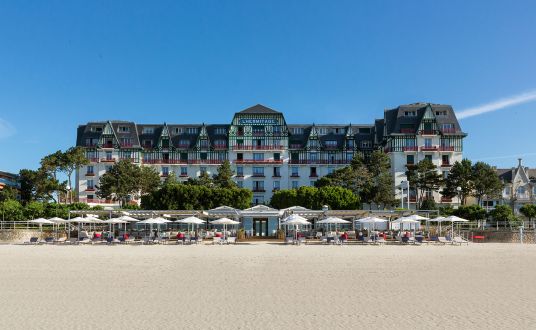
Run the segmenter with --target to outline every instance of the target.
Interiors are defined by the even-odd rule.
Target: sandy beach
[[[536,272],[536,245],[492,244],[475,244],[468,246],[286,246],[264,243],[234,246],[40,246],[0,245],[0,323],[2,329],[82,329],[95,328],[122,329],[190,328],[207,329],[358,328],[370,327],[379,329],[398,328],[410,329],[439,328],[491,329],[504,328],[530,329],[536,322],[536,286],[532,283]]]

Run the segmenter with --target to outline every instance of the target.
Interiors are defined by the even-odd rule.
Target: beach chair
[[[54,244],[65,244],[67,242],[67,238],[65,237],[61,237],[59,238],[54,240],[53,243]]]
[[[469,242],[461,237],[457,236],[458,237],[454,237],[452,241],[453,244],[456,244],[462,246],[460,245],[464,244],[468,245],[469,243]]]
[[[236,237],[227,237],[226,239],[226,243],[229,244],[236,244]]]
[[[195,242],[197,244],[202,244],[203,240],[202,236],[198,236]]]
[[[154,244],[153,240],[148,236],[144,236],[146,237],[143,237],[143,242],[142,244],[146,245],[150,245]]]
[[[54,242],[54,238],[52,237],[46,237],[42,242],[43,244],[52,245]]]
[[[29,241],[25,241],[24,244],[34,245],[38,245],[39,243],[39,238],[37,237],[31,237]]]
[[[71,238],[64,243],[66,244],[75,245],[79,244],[79,242],[77,238]]]
[[[446,239],[448,238],[444,237],[438,237],[438,241],[437,242],[442,245],[451,244],[452,244],[452,241]]]
[[[387,242],[384,237],[379,237],[379,238],[375,240],[375,243],[379,245],[383,245],[387,243]]]
[[[285,244],[294,244],[294,238],[292,237],[285,237]]]
[[[298,245],[303,244],[307,244],[307,242],[305,237],[298,237],[297,243]]]
[[[94,242],[90,239],[88,238],[90,237],[84,237],[79,240],[78,241],[79,244],[93,244]]]
[[[220,245],[224,243],[222,238],[220,237],[218,237],[214,236],[212,240],[212,244],[214,245],[216,244],[220,244]]]

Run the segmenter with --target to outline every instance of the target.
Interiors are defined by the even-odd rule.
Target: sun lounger
[[[29,241],[24,242],[24,244],[37,245],[39,244],[39,238],[37,237],[31,237]]]
[[[458,237],[454,237],[452,241],[453,244],[459,244],[457,245],[467,244],[468,246],[469,242],[461,237],[457,236]]]
[[[221,244],[220,245],[224,243],[222,238],[220,237],[213,237],[212,242],[213,245],[217,244]]]
[[[236,244],[236,237],[227,237],[226,239],[226,243],[229,244]]]
[[[379,238],[375,240],[375,243],[379,245],[382,245],[386,244],[387,241],[384,239],[386,238],[380,237]]]
[[[292,237],[285,237],[285,244],[294,244],[294,238]]]
[[[438,243],[442,244],[443,245],[448,244],[452,244],[452,241],[446,239],[446,237],[438,237]]]
[[[90,239],[87,237],[83,237],[85,238],[81,238],[78,242],[80,244],[93,244],[94,242]]]
[[[67,238],[65,237],[61,237],[59,238],[54,240],[53,243],[54,244],[65,244],[67,242]]]

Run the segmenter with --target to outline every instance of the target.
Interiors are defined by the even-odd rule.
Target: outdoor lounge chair
[[[236,237],[227,237],[226,239],[226,243],[229,244],[236,244]]]
[[[67,238],[65,237],[61,237],[59,238],[54,240],[53,243],[54,244],[65,244],[67,242]]]
[[[48,244],[52,245],[54,242],[54,238],[52,237],[47,237],[41,242],[43,243],[48,245]]]
[[[307,244],[307,241],[305,237],[298,237],[298,242],[297,240],[298,245],[303,244]]]
[[[468,241],[459,236],[455,237],[454,237],[452,241],[453,244],[459,244],[457,245],[467,244],[468,246],[469,242]]]
[[[292,237],[285,237],[285,244],[294,244],[294,238]]]
[[[31,237],[29,241],[24,242],[24,244],[37,245],[40,243],[38,237]]]
[[[90,239],[87,237],[83,237],[85,238],[82,238],[79,240],[78,241],[79,244],[93,244],[94,242]]]
[[[375,243],[379,245],[383,245],[387,243],[387,242],[384,237],[380,237],[376,239],[375,242]]]
[[[452,244],[452,241],[446,239],[448,238],[444,237],[438,237],[438,243],[442,244],[443,245],[448,244]]]
[[[220,245],[224,243],[222,238],[220,237],[213,237],[212,242],[213,245],[217,244],[221,244]]]

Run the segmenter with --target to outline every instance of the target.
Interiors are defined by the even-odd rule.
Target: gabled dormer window
[[[91,126],[90,130],[93,132],[101,132],[103,131],[103,127],[101,126]]]
[[[337,147],[337,141],[335,140],[326,140],[324,143],[326,147],[330,148],[334,148]]]
[[[222,127],[219,127],[215,129],[215,134],[222,135],[226,135],[227,133],[227,132],[226,128]]]
[[[152,146],[152,140],[143,140],[143,146],[146,148],[151,148]]]
[[[372,146],[372,145],[371,141],[367,140],[363,140],[362,142],[361,140],[361,147],[364,148],[371,148]]]
[[[142,134],[153,134],[154,132],[154,128],[152,127],[144,127],[142,131]]]
[[[183,133],[183,129],[181,128],[175,127],[177,128],[173,128],[175,129],[173,130],[175,134],[181,134]]]
[[[447,116],[447,111],[436,111],[435,114],[437,116]]]
[[[119,126],[118,129],[119,132],[122,133],[126,133],[130,132],[130,127],[126,126]]]
[[[187,134],[197,134],[198,132],[198,128],[196,127],[188,127],[186,130]]]
[[[404,114],[405,117],[415,117],[417,114],[417,112],[415,111],[405,111]]]
[[[299,127],[295,127],[293,128],[292,129],[292,134],[296,134],[297,135],[303,134],[304,130],[304,129]]]
[[[318,128],[318,134],[321,135],[326,135],[327,133],[327,128],[323,127],[322,128]]]

